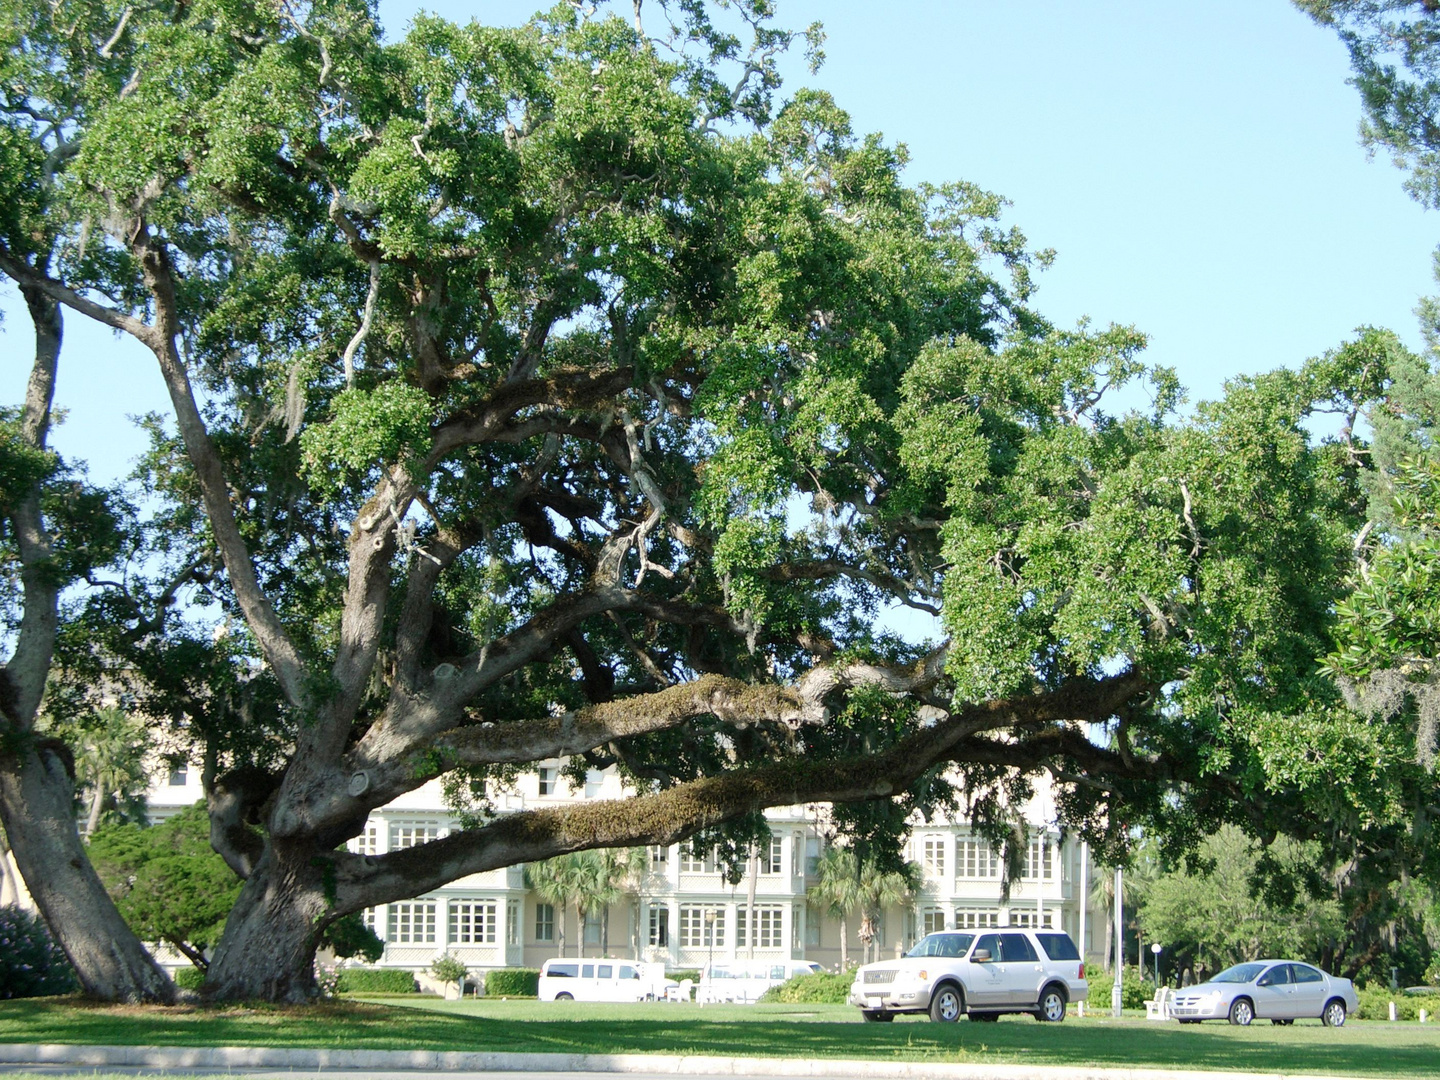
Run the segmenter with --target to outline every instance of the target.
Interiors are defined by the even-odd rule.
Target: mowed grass
[[[934,1024],[908,1017],[886,1025],[860,1023],[857,1011],[844,1006],[705,1006],[659,1003],[627,1005],[485,1001],[449,1002],[425,998],[405,1002],[341,1001],[300,1008],[182,1006],[168,1009],[87,1004],[71,999],[0,1001],[0,1042],[512,1051],[530,1053],[638,1053],[1146,1067],[1400,1078],[1440,1076],[1440,1025],[1353,1022],[1336,1031],[1304,1020],[1292,1027],[1159,1024],[1138,1019],[1072,1018],[1061,1024],[1041,1024],[1027,1017],[1009,1017],[997,1023]]]

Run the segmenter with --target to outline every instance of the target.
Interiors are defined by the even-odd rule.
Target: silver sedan
[[[1276,1024],[1290,1024],[1300,1018],[1318,1018],[1328,1026],[1338,1027],[1344,1024],[1347,1014],[1358,1009],[1358,998],[1351,980],[1331,976],[1309,964],[1283,960],[1260,960],[1229,967],[1205,983],[1177,990],[1168,1003],[1168,1014],[1182,1023],[1196,1023],[1208,1019],[1228,1019],[1231,1024],[1246,1026],[1256,1019],[1269,1019]]]

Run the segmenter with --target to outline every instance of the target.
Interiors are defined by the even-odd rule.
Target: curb
[[[437,1072],[544,1072],[657,1073],[681,1076],[769,1076],[811,1078],[867,1078],[871,1080],[1189,1080],[1348,1080],[1343,1077],[1294,1074],[950,1062],[912,1062],[830,1059],[741,1058],[695,1055],[599,1054],[541,1054],[490,1052],[293,1049],[246,1047],[85,1046],[65,1044],[0,1044],[0,1065],[62,1065],[213,1069],[273,1068]]]

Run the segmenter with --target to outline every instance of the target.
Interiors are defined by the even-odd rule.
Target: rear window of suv
[[[1067,933],[1038,933],[1034,935],[1049,958],[1054,961],[1071,961],[1080,959],[1077,947]]]

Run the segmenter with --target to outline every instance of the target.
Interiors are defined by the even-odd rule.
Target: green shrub
[[[205,979],[205,973],[195,967],[192,966],[176,970],[173,976],[173,981],[178,988],[185,990],[198,991],[201,987]]]
[[[1367,1020],[1389,1020],[1388,1004],[1393,1001],[1396,1006],[1397,1021],[1417,1021],[1420,1009],[1426,1010],[1429,1019],[1440,1019],[1440,993],[1417,995],[1407,994],[1403,990],[1393,991],[1386,987],[1372,986],[1358,992],[1360,1006],[1355,1017]]]
[[[702,973],[700,969],[682,969],[672,972],[666,972],[666,978],[674,981],[678,983],[688,979],[693,983],[698,983],[700,981]]]
[[[1088,986],[1087,1011],[1108,1010],[1111,1005],[1111,997],[1114,980],[1113,974],[1087,964],[1086,975]],[[1143,1009],[1146,1002],[1153,999],[1155,990],[1153,982],[1141,982],[1137,968],[1125,968],[1122,984],[1122,1009]]]
[[[767,1003],[806,1004],[846,1004],[853,977],[851,973],[838,974],[819,973],[794,977],[784,983],[768,989],[759,1001]]]
[[[538,969],[518,968],[508,968],[489,971],[485,976],[485,995],[490,996],[530,997],[538,995],[538,985],[539,973]]]
[[[48,929],[42,920],[19,906],[0,907],[0,999],[56,995],[73,992],[78,986],[72,967],[61,949],[52,941]]]
[[[390,969],[352,968],[340,970],[338,978],[337,993],[411,993],[417,991],[413,972]]]

